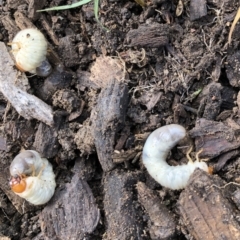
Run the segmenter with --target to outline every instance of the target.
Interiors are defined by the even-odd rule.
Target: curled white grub
[[[48,61],[46,57],[48,44],[43,34],[39,30],[35,29],[24,29],[17,33],[12,42],[8,44],[12,46],[12,52],[14,56],[17,68],[24,73],[26,71],[43,77],[47,76],[52,72],[52,68]]]
[[[197,155],[195,163],[189,158],[188,163],[184,165],[174,166],[170,166],[166,161],[169,151],[182,139],[186,136],[186,130],[182,126],[175,124],[171,124],[159,128],[152,132],[149,136],[144,146],[142,155],[143,163],[147,169],[150,175],[159,183],[163,186],[174,190],[179,189],[186,187],[188,181],[191,175],[197,167],[207,172],[211,172],[210,171],[206,163],[199,160]]]
[[[10,184],[12,191],[29,202],[35,205],[39,205],[44,204],[50,200],[53,195],[55,191],[56,184],[55,179],[55,175],[53,171],[52,166],[47,159],[41,157],[36,151],[30,150],[25,150],[17,155],[12,162],[10,166],[10,176],[11,174]]]

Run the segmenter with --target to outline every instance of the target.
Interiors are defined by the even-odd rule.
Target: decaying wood
[[[228,199],[226,194],[224,194],[223,190],[215,186],[220,186],[224,185],[219,177],[215,176],[214,177],[198,169],[197,169],[191,177],[188,185],[185,190],[181,193],[179,201],[179,208],[181,216],[181,220],[183,224],[187,229],[190,234],[197,240],[207,239],[211,240],[222,239],[227,239],[236,240],[240,239],[240,227],[239,223],[233,217],[235,210],[231,204]]]
[[[5,29],[8,31],[10,41],[12,38],[13,40],[13,38],[19,30],[17,26],[16,25],[15,21],[11,18],[12,17],[8,15],[3,17],[2,16],[1,21]]]
[[[147,47],[152,47],[150,48],[156,47],[156,48],[167,45],[169,41],[169,28],[168,24],[161,24],[155,23],[150,25],[146,24],[141,25],[138,29],[134,29],[129,31],[126,38],[127,42],[130,46]]]
[[[223,153],[227,152],[231,150],[236,149],[240,146],[240,143],[239,134],[233,129],[221,122],[217,122],[208,120],[202,118],[198,120],[197,119],[195,128],[192,129],[189,133],[191,137],[191,138],[195,138],[195,141],[196,151],[199,151],[202,147],[203,151],[200,155],[200,157],[207,158],[213,158],[218,156]]]
[[[86,181],[80,179],[76,173],[72,178],[71,183],[67,184],[64,189],[59,189],[55,192],[54,196],[47,205],[44,209],[40,215],[40,222],[42,231],[45,239],[54,240],[77,239],[83,239],[93,232],[98,224],[100,217],[100,212],[97,206],[96,206],[94,197],[90,188]]]
[[[240,150],[236,149],[237,150],[233,150],[223,154],[219,157],[217,162],[214,166],[214,172],[217,172],[221,170],[225,165],[228,161],[239,155],[240,151]]]
[[[25,3],[25,0],[7,0],[7,6],[13,9],[17,9],[15,8],[20,7],[18,6]]]
[[[220,86],[216,84],[212,84],[209,89],[209,94],[207,95],[205,109],[204,108],[203,118],[204,118],[208,120],[215,120],[217,115],[219,114],[221,105],[222,103],[221,91],[222,87],[218,87]]]
[[[236,51],[227,57],[226,72],[228,80],[229,78],[229,83],[234,87],[240,87],[240,51]]]
[[[53,128],[55,127],[50,127],[44,124],[45,123],[40,123],[38,127],[38,129],[35,136],[35,140],[33,146],[35,149],[35,150],[39,152],[41,156],[47,158],[51,158],[55,156],[58,152],[59,148],[59,145],[57,135],[57,129]]]
[[[115,165],[112,160],[111,156],[114,150],[116,134],[124,127],[124,123],[128,101],[128,89],[126,85],[122,83],[115,79],[113,79],[106,88],[102,89],[102,90],[98,97],[97,103],[93,110],[91,114],[92,128],[92,135],[94,139],[95,144],[99,160],[104,171],[108,171],[112,169]]]
[[[191,0],[190,5],[190,20],[193,21],[207,15],[207,7],[206,0]]]
[[[0,57],[1,55],[0,62],[0,90],[3,94],[17,111],[20,115],[29,120],[30,119],[34,118],[47,124],[48,125],[53,125],[53,117],[52,108],[48,105],[36,97],[29,94],[20,88],[15,83],[18,79],[20,73],[15,69],[13,60],[9,54],[7,49],[4,43],[0,42]],[[23,72],[20,77],[27,78]]]
[[[15,21],[17,25],[20,29],[32,28],[36,28],[36,26],[24,15],[21,11],[17,11],[14,13]]]
[[[106,221],[106,234],[104,239],[108,240],[119,239],[123,240],[136,239],[141,239],[142,232],[143,228],[141,221],[139,219],[141,211],[137,209],[134,203],[133,193],[134,185],[136,184],[137,178],[139,178],[140,174],[123,171],[115,170],[106,175],[104,182],[104,205]]]
[[[236,205],[239,211],[240,209],[240,189],[238,188],[237,190],[233,192],[232,197],[232,199]]]
[[[130,149],[126,151],[117,151],[115,150],[111,157],[112,157],[114,163],[120,163],[131,160],[132,159],[136,156],[137,153],[135,149]]]
[[[166,207],[166,206],[161,203],[161,201],[152,190],[148,189],[146,185],[142,182],[138,182],[136,186],[138,193],[138,198],[141,204],[145,209],[149,217],[148,225],[151,238],[152,239],[171,239],[175,237],[176,229],[176,224],[173,216]]]
[[[43,27],[48,33],[49,37],[50,37],[54,44],[58,46],[59,44],[59,40],[53,28],[52,29],[52,25],[49,22],[45,16],[45,15],[42,14],[40,20]],[[38,0],[34,0],[35,2],[39,2]],[[38,9],[40,9],[39,7]]]
[[[45,6],[46,2],[46,0],[40,0],[42,1],[36,0],[29,0],[28,11],[28,17],[34,21],[35,21],[40,18],[41,13],[35,11],[42,9]]]
[[[95,84],[100,88],[102,88],[107,87],[112,80],[113,79],[115,79],[121,82],[128,78],[126,71],[125,71],[123,63],[118,59],[116,59],[106,56],[99,56],[94,63],[91,68],[91,75],[89,79],[91,81]]]

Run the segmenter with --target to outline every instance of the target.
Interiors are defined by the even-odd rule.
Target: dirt
[[[191,0],[182,1],[174,0],[138,0],[134,1],[100,0],[99,7],[99,19],[108,32],[95,20],[93,2],[80,7],[69,10],[36,13],[36,9],[68,4],[75,1],[0,0],[0,41],[7,45],[21,28],[37,27],[43,33],[49,44],[48,58],[54,69],[50,76],[43,78],[26,73],[30,85],[23,86],[29,95],[34,95],[50,109],[51,120],[45,121],[25,106],[21,111],[14,108],[14,104],[6,95],[6,91],[0,94],[0,160],[0,239],[62,239],[105,239],[109,240],[148,239],[240,239],[240,192],[239,188],[240,150],[240,95],[238,89],[240,85],[240,61],[239,42],[240,23],[233,30],[232,41],[228,45],[228,36],[232,22],[240,6],[238,0],[203,1]],[[171,165],[186,163],[186,151],[191,145],[195,146],[192,156],[202,148],[200,157],[205,159],[213,169],[213,175],[208,175],[198,169],[192,176],[185,190],[175,191],[164,188],[149,176],[141,161],[141,154],[144,142],[151,131],[170,123],[176,123],[184,126],[189,134],[188,138],[172,150],[168,160]],[[9,187],[9,165],[21,149],[35,149],[52,163],[56,177],[57,187],[53,198],[46,205],[36,207],[15,195]],[[15,67],[8,67],[6,77],[17,72]],[[20,73],[19,79],[26,79],[25,74]]]

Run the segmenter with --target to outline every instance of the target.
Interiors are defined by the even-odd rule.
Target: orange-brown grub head
[[[26,182],[24,178],[20,176],[16,175],[18,176],[11,177],[10,181],[9,183],[11,188],[13,192],[18,193],[23,193],[21,192],[25,191],[26,187]]]
[[[212,175],[214,171],[214,168],[211,166],[209,166],[208,169],[208,173]]]

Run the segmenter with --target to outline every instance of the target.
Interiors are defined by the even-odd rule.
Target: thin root
[[[228,44],[230,44],[232,39],[232,34],[238,21],[240,18],[240,7],[239,7],[236,15],[230,29],[228,39]]]

